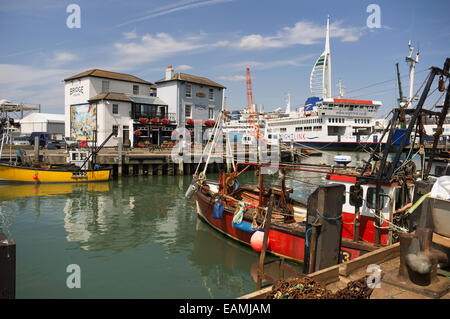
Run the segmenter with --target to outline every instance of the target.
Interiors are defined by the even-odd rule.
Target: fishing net
[[[368,287],[366,277],[361,278],[357,280],[348,283],[346,287],[337,291],[334,293],[329,290],[322,284],[308,277],[294,279],[282,280],[277,281],[273,286],[271,292],[267,295],[266,299],[369,299],[373,289]]]

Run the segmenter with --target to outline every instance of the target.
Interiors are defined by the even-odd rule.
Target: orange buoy
[[[38,180],[38,177],[36,173],[33,177],[34,180]]]
[[[250,241],[252,248],[256,251],[260,252],[262,248],[263,245],[264,233],[263,231],[256,231],[252,236]],[[270,244],[270,237],[268,237],[267,244],[266,248],[268,248]]]

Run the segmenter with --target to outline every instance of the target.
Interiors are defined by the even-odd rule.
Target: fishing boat
[[[61,165],[52,165],[36,161],[31,163],[25,159],[24,151],[20,149],[17,150],[17,154],[15,160],[3,161],[0,162],[0,182],[38,183],[71,183],[108,181],[110,179],[111,169],[102,169],[89,159],[95,156],[106,143],[113,134],[111,134],[99,147],[94,149],[89,156],[86,157],[82,164],[78,166],[73,164]],[[5,131],[9,133],[8,129],[10,122],[8,119]],[[0,157],[3,151],[3,147],[4,143],[2,143],[0,149]]]
[[[342,214],[332,220],[342,224],[340,249],[342,261],[353,259],[363,254],[396,242],[400,233],[410,232],[415,228],[410,218],[420,202],[412,203],[416,178],[421,176],[427,182],[433,157],[429,158],[428,167],[422,167],[420,176],[411,157],[399,160],[413,130],[420,122],[420,118],[430,111],[422,109],[434,78],[440,76],[439,84],[440,88],[445,81],[442,77],[449,77],[450,61],[448,57],[443,69],[432,67],[420,99],[416,108],[407,110],[395,108],[387,129],[382,133],[382,138],[386,137],[386,143],[391,144],[396,135],[396,130],[400,125],[400,115],[403,111],[410,118],[408,127],[400,140],[400,144],[391,161],[388,159],[389,149],[380,147],[381,139],[371,153],[369,159],[363,167],[333,166],[305,164],[300,165],[249,163],[245,162],[237,163],[232,173],[220,173],[218,181],[207,180],[205,175],[209,157],[203,171],[197,175],[197,170],[192,183],[185,194],[188,198],[195,194],[197,214],[212,227],[227,236],[244,244],[252,245],[252,236],[269,224],[267,252],[296,261],[304,261],[306,248],[312,239],[311,231],[317,221],[324,221],[328,219],[324,211],[318,208],[316,195],[312,194],[307,203],[291,198],[292,189],[285,187],[285,179],[293,176],[287,173],[297,171],[312,172],[326,175],[327,184],[340,186],[341,193],[336,195],[333,201],[328,203],[328,207],[342,207]],[[241,174],[253,167],[259,171],[259,184],[255,186],[240,185],[238,179]],[[265,185],[263,169],[277,169],[281,176],[281,185]],[[450,106],[450,84],[447,88],[445,102],[439,116],[441,126]],[[272,218],[269,223],[266,218],[270,209]],[[441,130],[437,129],[435,136],[437,141]]]

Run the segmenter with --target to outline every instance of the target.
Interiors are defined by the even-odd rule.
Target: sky
[[[175,71],[208,78],[226,86],[227,109],[238,110],[247,107],[246,66],[251,70],[254,103],[263,106],[265,112],[285,106],[288,90],[291,94],[291,107],[302,106],[309,95],[309,80],[312,67],[324,49],[326,18],[330,14],[331,34],[332,96],[338,97],[338,82],[342,79],[346,98],[378,100],[384,103],[377,116],[382,117],[397,105],[398,92],[395,63],[399,63],[403,92],[407,95],[409,82],[409,67],[404,58],[409,54],[408,41],[420,50],[420,60],[416,66],[415,91],[425,79],[429,66],[442,67],[446,57],[450,56],[450,27],[447,22],[448,0],[346,1],[261,0],[102,0],[77,1],[49,0],[0,0],[0,99],[31,105],[41,105],[41,112],[64,114],[64,98],[63,79],[93,68],[131,74],[153,83],[164,77],[167,66],[172,65]],[[69,28],[68,19],[73,22],[73,10],[67,10],[72,3],[80,7],[80,28]],[[374,11],[367,8],[371,4],[376,4],[380,10],[379,20],[373,20]],[[368,22],[380,22],[375,28]]]

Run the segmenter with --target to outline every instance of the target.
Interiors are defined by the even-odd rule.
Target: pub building
[[[85,140],[89,143],[101,144],[113,131],[118,134],[110,139],[105,146],[117,146],[120,138],[125,146],[138,147],[143,147],[151,145],[160,145],[166,141],[170,141],[173,133],[178,126],[186,127],[199,142],[205,130],[213,126],[217,114],[222,109],[225,87],[206,78],[179,73],[175,74],[170,66],[166,72],[166,77],[154,84],[132,75],[96,69],[86,71],[65,79],[65,135],[74,137],[78,140]],[[193,134],[194,121],[201,122],[202,126],[202,134]]]

